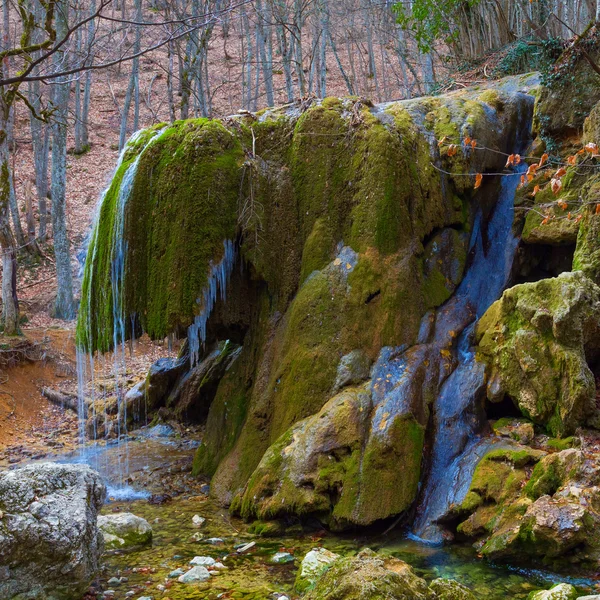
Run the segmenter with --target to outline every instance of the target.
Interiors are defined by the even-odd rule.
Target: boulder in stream
[[[0,600],[9,600],[15,598],[42,600],[79,600],[97,573],[103,546],[102,536],[97,527],[97,514],[103,503],[106,491],[99,474],[86,466],[49,463],[28,465],[15,470],[0,473]]]
[[[550,590],[543,590],[535,592],[531,592],[528,597],[528,600],[574,600],[578,598],[578,593],[574,586],[564,583],[555,584]]]
[[[411,566],[401,560],[388,556],[379,555],[369,549],[364,549],[354,557],[337,559],[320,577],[304,596],[305,600],[475,600],[473,593],[466,587],[453,580],[436,579],[429,587],[425,580],[416,575]]]
[[[105,546],[108,549],[121,549],[134,547],[151,544],[153,535],[152,528],[146,520],[131,513],[124,512],[98,516],[98,526],[102,533],[104,538]]]

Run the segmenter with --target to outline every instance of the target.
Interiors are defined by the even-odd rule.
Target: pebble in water
[[[194,515],[192,519],[192,522],[194,526],[199,528],[203,526],[206,521],[206,519],[198,515]]]
[[[190,583],[200,581],[206,581],[210,578],[210,574],[206,568],[202,566],[195,566],[177,579],[182,583]]]

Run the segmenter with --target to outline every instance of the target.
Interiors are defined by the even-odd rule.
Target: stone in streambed
[[[150,544],[152,541],[152,529],[150,525],[146,520],[131,513],[115,513],[108,515],[101,515],[98,519],[98,526],[104,537],[105,545],[107,549],[121,549],[135,547]]]
[[[185,572],[183,569],[179,568],[177,568],[169,573],[168,577],[172,579],[177,578],[185,574]]]
[[[195,556],[189,563],[190,565],[197,566],[202,566],[209,567],[215,565],[216,561],[212,557],[202,556]]]
[[[291,554],[287,552],[277,552],[271,559],[271,561],[278,564],[284,564],[289,563],[294,561],[294,556]]]
[[[436,600],[476,600],[476,597],[470,589],[454,580],[439,578],[431,582],[429,588],[435,595]]]
[[[203,566],[195,566],[177,579],[179,582],[184,583],[202,582],[206,581],[210,579],[210,574],[208,570]]]
[[[528,600],[575,600],[578,598],[578,594],[576,590],[572,585],[564,583],[559,583],[551,588],[550,590],[543,590],[535,592],[531,592],[528,597]]]
[[[297,575],[295,583],[295,588],[298,592],[302,592],[314,584],[326,568],[340,558],[340,555],[334,553],[324,548],[315,548],[307,553],[302,562]]]
[[[305,596],[305,600],[371,600],[392,598],[396,600],[431,600],[435,597],[424,580],[417,576],[409,565],[402,561],[394,558],[380,556],[368,548],[359,553],[356,557],[339,559],[332,564],[316,582],[313,588],[309,590]]]

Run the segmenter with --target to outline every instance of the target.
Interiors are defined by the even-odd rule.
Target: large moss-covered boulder
[[[318,413],[298,423],[269,448],[251,477],[243,494],[234,503],[233,508],[247,518],[257,517],[261,519],[312,514],[337,529],[352,525],[369,525],[378,520],[399,514],[409,508],[416,496],[420,475],[420,467],[424,438],[424,428],[410,412],[399,412],[395,415],[389,414],[374,427],[373,418],[374,407],[370,383],[358,388],[347,388],[327,402]]]
[[[595,380],[587,362],[587,356],[593,357],[599,348],[600,304],[600,289],[581,272],[571,272],[534,283],[518,285],[504,292],[502,298],[492,305],[479,322],[477,328],[478,356],[488,365],[488,397],[492,402],[502,400],[507,394],[523,414],[536,423],[543,425],[555,436],[567,435],[580,426],[597,423],[598,411],[595,400]]]
[[[369,549],[364,549],[355,556],[335,560],[309,588],[304,597],[307,600],[475,600],[475,595],[465,586],[453,580],[437,578],[428,586],[425,580],[419,577],[407,563],[393,557],[380,555]]]
[[[523,447],[516,447],[510,450],[495,450],[487,454],[478,464],[468,494],[460,507],[456,507],[455,512],[460,522],[457,529],[459,534],[474,541],[477,548],[488,559],[506,561],[540,562],[556,568],[565,562],[597,564],[600,557],[600,537],[596,531],[600,522],[600,473],[595,465],[596,458],[579,450],[571,449],[549,454]]]
[[[558,583],[548,590],[544,590],[532,592],[528,595],[528,600],[576,600],[579,596],[575,587],[569,584],[563,583]]]

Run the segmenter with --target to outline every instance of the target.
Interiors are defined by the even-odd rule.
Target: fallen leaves
[[[481,185],[483,180],[483,176],[481,173],[477,173],[475,179],[475,183],[474,188],[475,190],[479,189]]]
[[[559,178],[553,177],[550,184],[551,185],[551,189],[554,194],[554,195],[558,195],[560,192],[562,188],[563,184],[562,185],[562,180]]]

